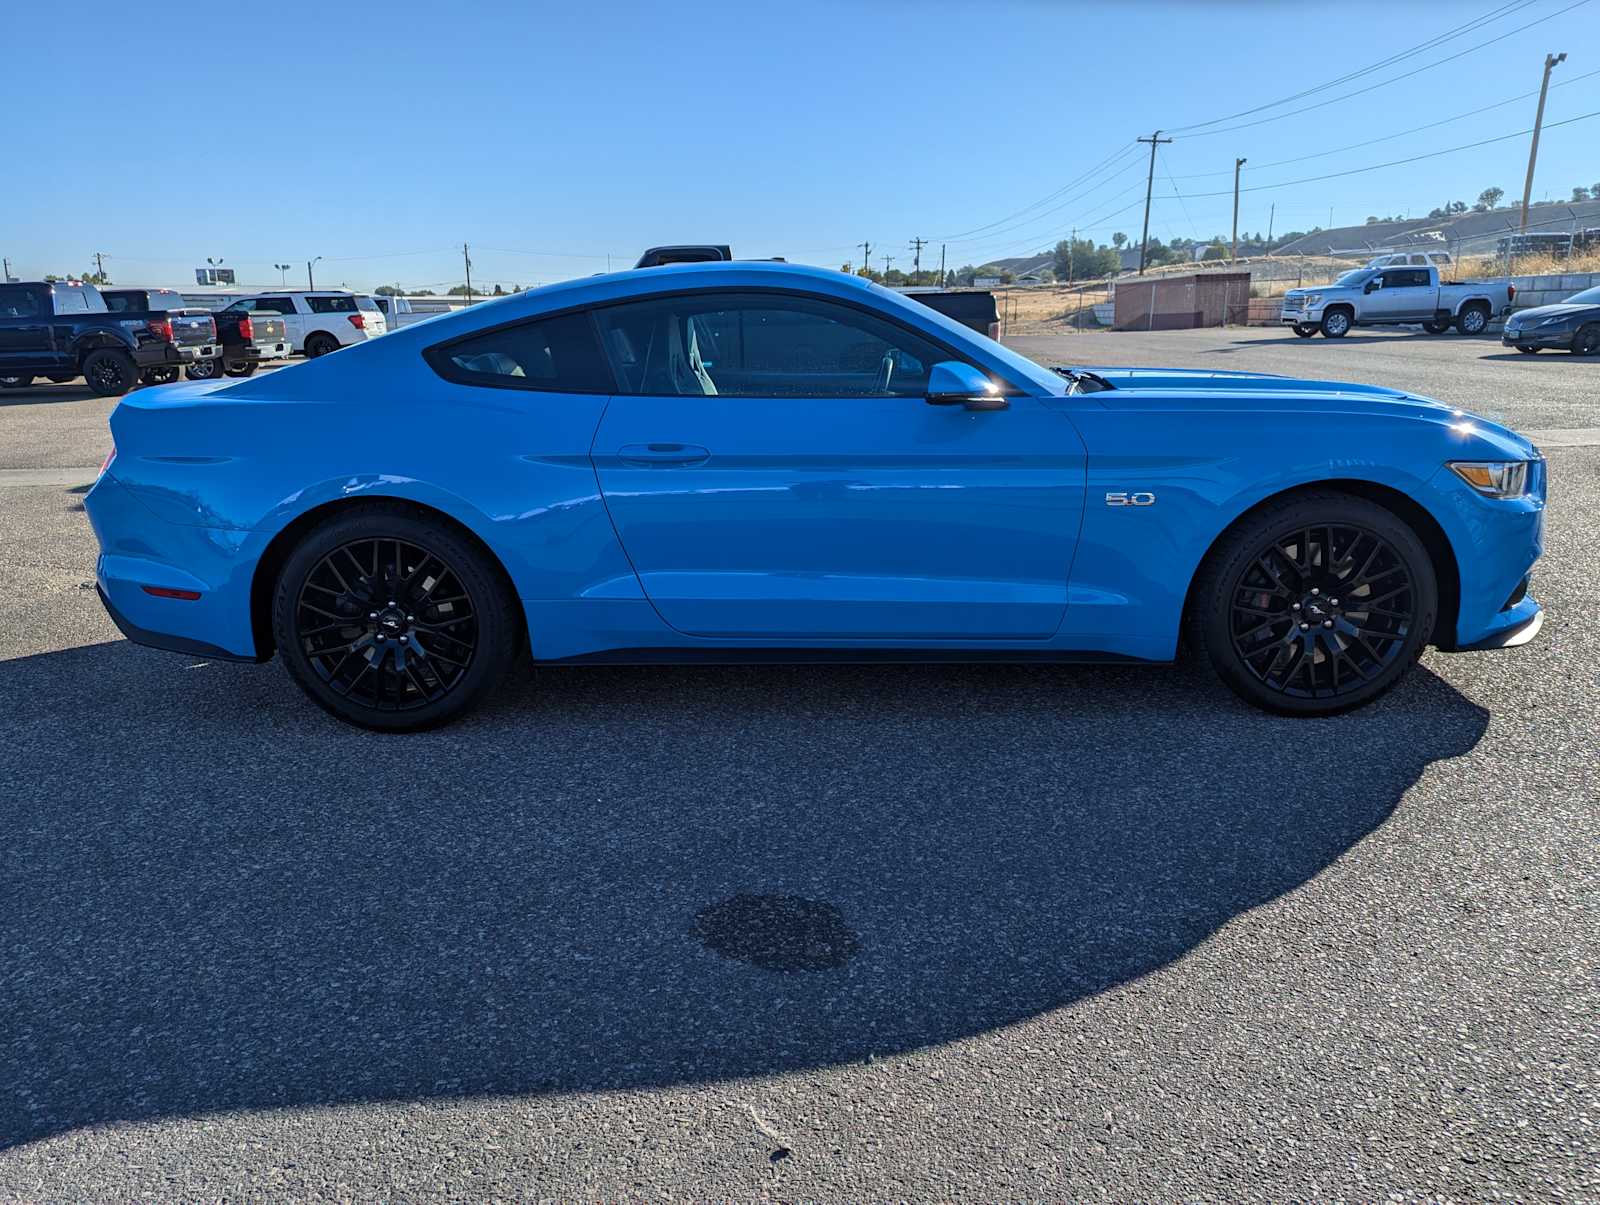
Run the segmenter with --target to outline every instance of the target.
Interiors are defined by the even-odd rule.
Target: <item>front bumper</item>
[[[1574,329],[1564,328],[1542,331],[1538,327],[1513,329],[1509,325],[1503,330],[1501,339],[1502,345],[1510,347],[1533,347],[1557,349],[1571,349],[1575,335]]]
[[[1446,506],[1437,516],[1452,544],[1459,573],[1459,596],[1455,633],[1439,632],[1436,643],[1442,651],[1463,651],[1516,646],[1534,636],[1542,609],[1527,589],[1531,571],[1544,546],[1547,462],[1534,460],[1528,494],[1516,499],[1488,499],[1477,493],[1443,466],[1431,483]]]

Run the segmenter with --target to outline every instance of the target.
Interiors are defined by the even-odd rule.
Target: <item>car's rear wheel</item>
[[[138,378],[138,373],[132,358],[125,353],[114,349],[104,348],[91,352],[83,361],[83,376],[90,389],[98,396],[122,396],[134,387]]]
[[[228,377],[246,378],[254,374],[257,368],[257,363],[253,361],[245,361],[237,364],[228,366],[225,370]]]
[[[1572,346],[1572,353],[1579,355],[1600,355],[1600,324],[1587,324],[1576,333]]]
[[[1190,634],[1225,683],[1243,699],[1264,710],[1291,715],[1327,715],[1357,707],[1390,690],[1420,656],[1433,631],[1438,606],[1437,584],[1431,560],[1415,530],[1392,512],[1371,501],[1343,493],[1318,491],[1296,495],[1258,508],[1229,530],[1203,564],[1191,601]]]
[[[1477,335],[1482,333],[1489,323],[1489,311],[1481,305],[1472,305],[1462,310],[1455,320],[1457,330],[1464,335]]]
[[[328,334],[319,332],[308,337],[305,342],[305,353],[308,358],[317,358],[335,351],[339,350],[340,345],[334,337]]]
[[[1437,319],[1422,323],[1423,329],[1428,333],[1436,335],[1443,334],[1451,329],[1451,322],[1447,319]]]
[[[1305,338],[1309,338],[1315,335],[1319,329],[1317,325],[1312,323],[1299,323],[1292,327],[1293,331],[1298,337]]]
[[[184,369],[185,376],[192,381],[210,380],[215,379],[221,374],[220,358],[208,358],[194,361]]]
[[[1339,309],[1326,312],[1320,323],[1320,328],[1323,335],[1328,338],[1340,338],[1346,335],[1351,327],[1351,315],[1345,310]]]
[[[0,389],[20,389],[31,385],[34,378],[30,375],[26,376],[20,375],[12,375],[10,376],[0,376]]]
[[[342,720],[379,731],[412,731],[452,721],[482,700],[500,681],[519,648],[522,635],[514,596],[500,569],[480,547],[441,520],[410,508],[376,504],[342,513],[309,532],[288,556],[274,591],[272,613],[275,641],[291,676],[314,701]]]
[[[1541,350],[1538,346],[1521,345],[1517,345],[1516,349],[1519,353],[1526,354],[1536,354]]]
[[[149,369],[140,374],[140,383],[147,385],[156,385],[172,383],[178,381],[179,369],[175,366]]]

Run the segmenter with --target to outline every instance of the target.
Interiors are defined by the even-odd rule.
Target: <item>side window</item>
[[[305,299],[311,312],[320,314],[331,313],[352,313],[357,311],[357,306],[355,298],[350,296],[310,296]]]
[[[54,312],[59,315],[86,313],[88,309],[81,290],[75,287],[57,285],[54,290]]]
[[[825,299],[778,293],[711,292],[597,308],[602,343],[621,391],[644,395],[726,395],[758,398],[923,396],[932,364],[957,357],[921,335],[870,313]]]
[[[127,312],[143,308],[138,304],[138,300],[135,296],[124,293],[117,293],[113,294],[102,294],[110,312],[117,313]]]
[[[576,312],[512,325],[429,348],[424,356],[440,377],[462,384],[559,392],[612,393],[612,382],[595,341],[588,313]]]
[[[296,307],[292,298],[267,296],[255,299],[254,312],[275,312],[281,314],[292,315],[296,313]]]
[[[39,297],[32,289],[13,286],[0,286],[0,318],[12,318],[16,319],[37,317],[40,313]]]

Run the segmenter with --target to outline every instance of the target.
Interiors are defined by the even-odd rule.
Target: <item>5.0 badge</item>
[[[1115,492],[1107,492],[1105,496],[1105,504],[1109,506],[1149,506],[1155,504],[1157,498],[1153,492],[1130,492],[1119,491]]]

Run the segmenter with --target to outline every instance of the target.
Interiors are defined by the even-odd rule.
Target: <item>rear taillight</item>
[[[148,323],[148,330],[165,342],[174,342],[173,329],[170,319],[157,319]]]
[[[239,319],[238,330],[240,336],[243,340],[248,342],[254,340],[253,321],[248,317],[243,317]]]
[[[365,330],[365,321],[364,316],[358,313],[348,315],[349,321],[357,330]]]
[[[1514,301],[1516,294],[1516,287],[1513,283],[1508,286],[1508,301]]]
[[[992,339],[998,340],[1000,338],[1002,327],[1000,322],[995,321],[988,324],[988,336]]]

